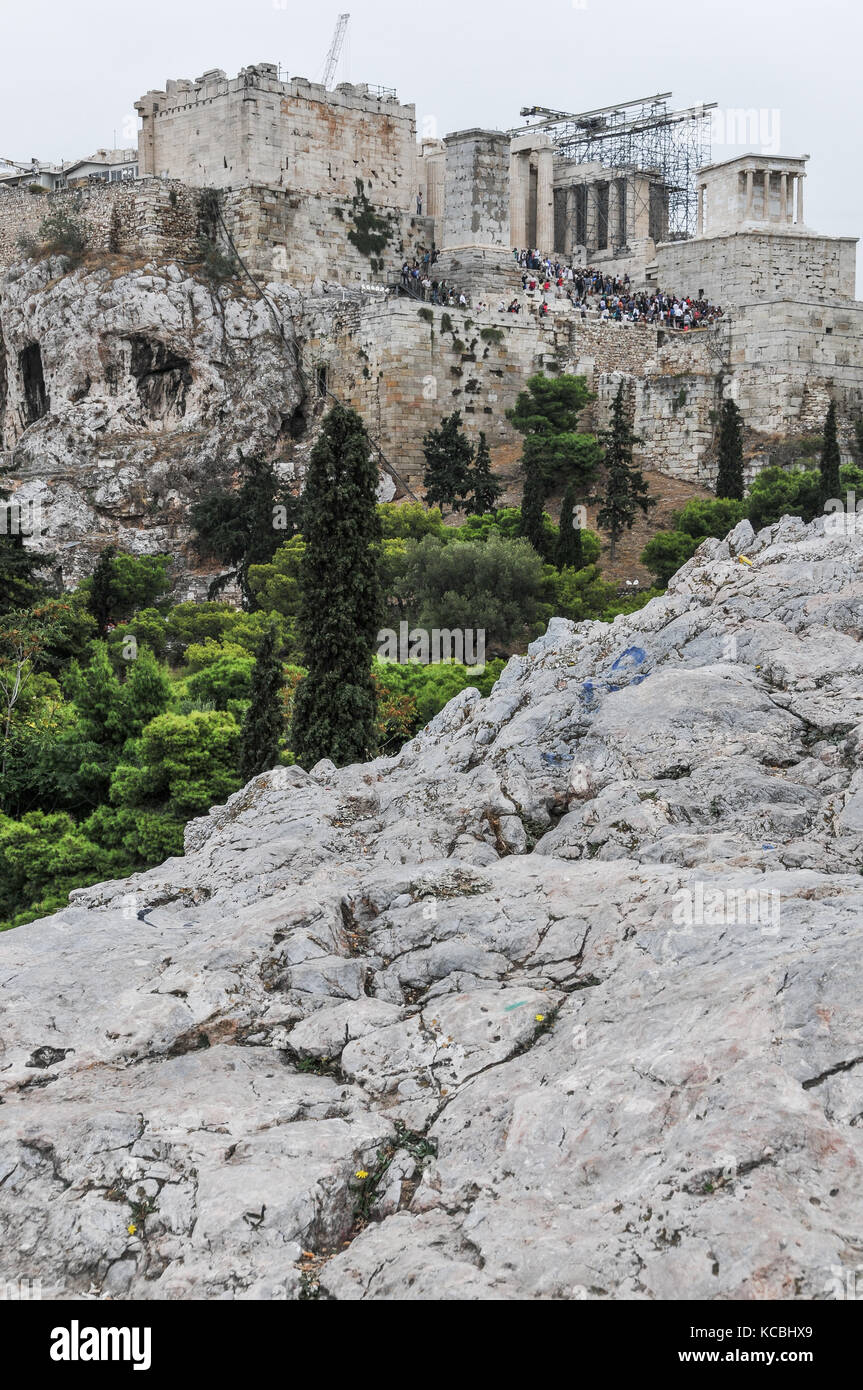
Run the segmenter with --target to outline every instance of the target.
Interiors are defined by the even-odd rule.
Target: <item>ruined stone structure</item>
[[[138,138],[141,173],[178,179],[194,187],[223,189],[226,231],[257,276],[307,285],[317,280],[348,284],[381,283],[395,274],[403,259],[430,244],[431,230],[417,212],[418,185],[415,109],[399,103],[394,92],[344,83],[332,91],[301,77],[281,81],[276,64],[259,62],[229,79],[222,70],[210,70],[195,80],[168,80],[164,90],[151,90],[135,103],[143,124]]]
[[[245,184],[274,185],[297,193],[328,194],[340,199],[353,196],[357,176],[363,179],[371,203],[407,212],[413,205],[416,156],[414,107],[400,105],[394,93],[376,94],[366,86],[345,84],[330,92],[300,77],[281,82],[275,64],[262,63],[245,68],[232,80],[221,70],[212,70],[195,80],[169,80],[164,91],[150,91],[135,103],[143,124],[138,138],[141,173],[181,179],[193,185],[227,188]]]
[[[20,242],[37,238],[39,227],[47,212],[62,209],[86,227],[90,247],[96,252],[115,252],[127,255],[187,258],[194,249],[199,223],[195,192],[178,180],[148,179],[119,183],[98,182],[74,191],[62,190],[49,195],[35,194],[27,189],[16,189],[0,192],[0,268],[11,265],[22,257]]]
[[[421,492],[423,434],[456,408],[473,440],[484,430],[510,501],[518,501],[521,441],[505,416],[532,373],[576,372],[597,396],[584,424],[601,427],[623,379],[644,464],[702,487],[715,477],[717,406],[731,393],[745,417],[749,476],[771,459],[775,444],[820,430],[829,400],[837,400],[846,456],[863,412],[863,305],[854,300],[855,239],[820,235],[803,220],[806,158],[748,155],[700,169],[696,234],[688,240],[668,239],[667,191],[658,172],[565,159],[542,130],[514,134],[479,127],[416,144],[414,110],[390,93],[342,84],[334,93],[298,77],[284,82],[273,64],[257,64],[231,79],[216,71],[148,93],[140,101],[139,179],[53,193],[0,186],[0,371],[0,449],[9,452],[19,484],[59,500],[69,563],[86,573],[89,546],[116,539],[126,548],[186,545],[185,510],[210,473],[229,477],[239,448],[255,447],[297,480],[330,395],[358,408],[385,457],[381,486],[388,497]],[[551,299],[547,318],[531,303],[520,316],[498,313],[498,300],[522,290],[513,248],[526,245],[631,278],[632,287],[707,296],[727,311],[718,326],[692,334],[583,317],[564,299]],[[87,225],[91,251],[80,270],[64,277],[61,263],[21,263],[19,237],[35,238],[46,211],[65,208]],[[435,271],[489,307],[450,312],[395,295],[401,263],[437,248]],[[243,273],[219,289],[200,274],[202,236],[239,255]]]
[[[507,181],[509,169],[509,138],[501,131],[469,130],[448,136],[445,142],[443,213],[435,219],[435,229],[442,225],[442,250],[438,265],[439,274],[449,280],[455,280],[471,292],[479,291],[490,285],[500,289],[521,288],[511,252],[510,209]]]

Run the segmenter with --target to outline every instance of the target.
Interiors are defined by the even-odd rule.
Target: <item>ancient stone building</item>
[[[491,286],[498,288],[521,288],[512,255],[510,198],[507,186],[510,160],[510,140],[504,132],[476,129],[451,134],[445,141],[443,211],[434,221],[434,234],[441,248],[437,271],[448,280],[454,280],[470,292],[479,292]]]
[[[164,90],[151,90],[135,103],[141,118],[139,162],[142,175],[178,179],[191,186],[224,190],[222,217],[237,249],[258,277],[307,285],[323,280],[353,285],[382,282],[395,274],[404,257],[425,247],[427,229],[417,209],[418,183],[415,108],[400,104],[394,91],[344,83],[332,91],[299,76],[283,81],[275,64],[259,62],[230,79],[222,70],[211,70],[194,80],[168,80]]]
[[[255,184],[286,188],[294,193],[327,194],[340,199],[353,197],[357,177],[362,178],[371,204],[406,211],[414,206],[416,174],[415,107],[398,103],[395,93],[344,83],[332,92],[299,76],[284,82],[272,62],[248,66],[230,80],[222,70],[211,70],[195,80],[169,80],[164,91],[150,91],[134,103],[142,121],[139,137],[140,173],[180,179],[192,185],[226,188]]]
[[[588,425],[603,426],[618,385],[624,379],[644,462],[678,479],[710,486],[716,470],[716,419],[723,394],[733,394],[745,416],[749,475],[769,461],[776,445],[820,430],[829,400],[839,403],[841,441],[847,453],[863,411],[863,305],[855,300],[855,238],[823,236],[803,219],[806,158],[746,155],[699,169],[696,232],[686,240],[669,235],[668,189],[658,170],[567,159],[544,131],[464,130],[416,145],[414,110],[389,92],[344,84],[332,92],[298,77],[284,82],[273,64],[256,64],[231,79],[215,71],[140,98],[139,179],[50,192],[0,187],[0,447],[34,498],[52,495],[74,563],[85,573],[93,537],[147,547],[187,533],[186,508],[210,475],[230,476],[238,448],[254,447],[298,479],[330,393],[358,408],[382,452],[385,495],[421,492],[423,434],[456,408],[471,438],[485,431],[509,500],[518,500],[521,441],[505,416],[532,373],[576,372],[597,396]],[[632,288],[705,296],[726,310],[718,326],[692,333],[583,316],[565,297],[550,295],[548,316],[526,295],[520,315],[499,312],[498,301],[523,291],[513,248],[526,246],[631,279]],[[91,253],[80,270],[66,278],[44,260],[22,261],[19,238],[35,238],[47,210],[66,209],[86,225]],[[401,265],[437,250],[434,273],[466,291],[470,304],[458,311],[396,296]],[[201,239],[241,256],[242,271],[219,285],[201,270]]]

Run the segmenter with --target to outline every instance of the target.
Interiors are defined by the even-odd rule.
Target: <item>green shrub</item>
[[[552,614],[546,600],[547,586],[543,564],[530,544],[522,540],[507,540],[498,535],[481,542],[473,541],[443,545],[430,535],[420,542],[408,542],[404,582],[405,603],[416,625],[424,629],[485,630],[487,653],[508,654],[514,644],[533,637]]]
[[[783,469],[777,466],[771,466],[761,471],[753,481],[746,500],[748,517],[755,531],[779,521],[786,514],[799,516],[808,522],[821,513],[821,476],[818,470]]]
[[[641,554],[641,563],[655,575],[658,585],[665,587],[676,572],[695,552],[704,538],[695,536],[679,531],[658,532],[647,544]]]
[[[747,506],[744,501],[721,498],[693,498],[679,511],[675,513],[672,519],[674,530],[702,540],[708,536],[722,539],[746,516]]]
[[[67,904],[69,891],[74,887],[99,881],[123,873],[124,861],[97,844],[65,813],[48,814],[34,810],[17,821],[0,814],[0,931],[58,910]]]
[[[89,236],[85,226],[64,209],[59,208],[42,219],[39,230],[39,239],[42,251],[46,254],[62,254],[75,261],[79,260],[88,246]]]
[[[198,240],[197,258],[201,265],[202,275],[213,283],[222,283],[238,276],[241,268],[234,252],[230,249],[224,249],[214,239],[203,236]]]

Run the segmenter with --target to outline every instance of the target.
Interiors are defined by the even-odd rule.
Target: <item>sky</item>
[[[576,113],[669,90],[677,107],[708,100],[719,103],[714,133],[728,137],[726,111],[757,111],[768,153],[811,156],[805,188],[805,222],[822,233],[855,236],[863,232],[863,181],[858,176],[858,82],[854,75],[863,36],[863,7],[855,0],[550,0],[538,8],[511,0],[434,0],[420,5],[387,0],[345,0],[315,5],[292,0],[140,0],[134,5],[108,0],[0,0],[0,156],[20,160],[74,158],[103,146],[135,144],[134,99],[172,77],[194,78],[214,66],[232,75],[250,62],[275,61],[291,74],[319,81],[339,9],[350,9],[349,31],[335,81],[369,82],[397,88],[400,99],[416,105],[418,131],[439,135],[470,127],[507,129],[522,123],[519,108],[535,104]],[[730,158],[754,146],[713,142],[713,159]]]

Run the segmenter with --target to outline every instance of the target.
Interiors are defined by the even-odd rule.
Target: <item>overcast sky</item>
[[[350,10],[348,38],[336,79],[395,86],[402,100],[416,104],[418,129],[444,134],[471,125],[505,129],[520,123],[519,108],[530,103],[579,112],[668,90],[677,106],[715,100],[721,110],[743,108],[763,112],[763,130],[771,153],[811,156],[805,192],[805,221],[821,232],[855,236],[863,231],[863,185],[860,178],[857,65],[863,30],[859,0],[548,0],[540,6],[503,0],[427,0],[419,5],[389,0],[344,0],[331,5],[285,0],[141,0],[135,5],[106,0],[0,0],[0,157],[54,159],[86,155],[102,145],[135,144],[133,101],[149,88],[161,88],[168,77],[193,77],[218,66],[232,76],[248,62],[278,61],[289,73],[319,80],[338,10]],[[744,146],[714,144],[714,160],[742,154]]]

